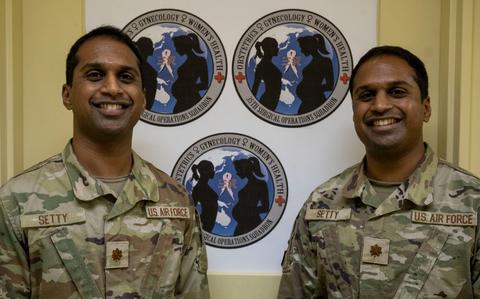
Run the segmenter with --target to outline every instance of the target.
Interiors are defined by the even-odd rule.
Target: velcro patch
[[[431,224],[445,225],[458,226],[477,226],[477,213],[453,213],[433,212],[421,211],[415,210],[411,210],[411,221],[413,222]]]
[[[190,208],[188,207],[181,207],[159,206],[147,206],[146,209],[147,218],[179,218],[186,219],[190,218]]]
[[[85,214],[85,210],[81,209],[74,212],[66,212],[48,213],[38,214],[20,215],[21,228],[25,228],[41,227],[58,226],[71,224],[85,222],[86,219]]]
[[[319,220],[334,221],[347,220],[351,218],[351,210],[350,208],[347,208],[338,210],[328,209],[307,209],[305,217],[306,220]]]
[[[388,265],[389,250],[389,246],[390,240],[386,239],[382,239],[369,237],[364,237],[363,249],[362,254],[362,262],[366,263],[370,263],[384,265]]]
[[[128,268],[129,264],[129,241],[115,241],[111,242],[106,242],[106,269],[124,268]]]

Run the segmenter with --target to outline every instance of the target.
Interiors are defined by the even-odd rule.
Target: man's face
[[[77,53],[78,63],[74,70],[72,86],[63,85],[63,101],[66,108],[73,111],[74,119],[74,137],[95,140],[100,140],[123,138],[131,138],[133,128],[145,107],[145,98],[142,89],[141,77],[136,56],[126,45],[107,36],[98,36],[87,41],[82,45]]]
[[[363,64],[358,71],[354,81],[352,94],[353,118],[356,132],[366,148],[367,153],[385,153],[390,152],[405,153],[419,146],[423,146],[423,122],[428,122],[431,112],[430,101],[428,97],[422,101],[419,87],[415,80],[415,72],[404,60],[395,56],[386,55],[372,58]]]

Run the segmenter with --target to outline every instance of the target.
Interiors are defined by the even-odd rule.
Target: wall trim
[[[2,78],[0,106],[0,145],[0,183],[4,183],[10,177],[22,170],[23,166],[23,155],[22,140],[23,136],[22,125],[23,106],[22,89],[22,1],[8,0],[1,0],[2,13],[0,13],[0,28],[1,32],[0,55],[0,64],[4,66],[0,69],[1,73],[0,78]]]
[[[440,75],[439,79],[440,85],[440,105],[439,110],[442,120],[439,124],[438,134],[439,146],[439,155],[454,163],[479,175],[480,171],[480,161],[477,157],[480,149],[480,139],[478,134],[480,126],[477,116],[480,112],[478,101],[480,87],[473,82],[479,82],[479,64],[480,56],[479,52],[480,36],[479,22],[480,14],[479,3],[473,0],[442,0],[442,32],[440,45]]]
[[[213,272],[209,272],[208,275],[211,298],[245,299],[259,299],[276,298],[281,277],[281,273],[235,273]]]

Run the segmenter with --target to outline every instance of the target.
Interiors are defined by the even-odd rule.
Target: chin
[[[369,143],[364,143],[366,148],[367,152],[377,153],[378,152],[385,152],[385,153],[398,151],[400,149],[400,145],[399,143],[379,142],[381,143],[367,142]]]
[[[132,129],[129,130],[124,128],[107,128],[109,129],[104,129],[100,131],[97,135],[101,138],[104,138],[108,140],[115,139],[121,139],[132,135]]]

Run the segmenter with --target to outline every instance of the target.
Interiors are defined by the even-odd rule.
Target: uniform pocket
[[[419,249],[398,288],[394,298],[399,298],[403,299],[412,298],[416,298],[422,289],[430,273],[442,251],[442,249],[448,238],[448,233],[439,230],[433,227],[429,232],[427,237],[424,241]]]
[[[169,296],[173,297],[175,286],[179,273],[182,255],[183,239],[179,239],[179,236],[176,235],[176,231],[170,222],[172,220],[163,220],[165,223],[160,232],[152,254],[149,266],[142,283],[141,289],[143,298],[155,298],[159,296],[162,298],[170,298]]]
[[[82,298],[103,298],[84,261],[73,241],[70,236],[68,229],[64,227],[58,230],[50,236],[50,238],[61,260]]]
[[[95,283],[88,268],[84,262],[84,258],[80,253],[73,240],[68,227],[64,226],[52,226],[50,227],[34,227],[26,229],[28,241],[31,282],[34,287],[32,289],[32,296],[42,298],[103,298]]]
[[[317,268],[320,269],[318,275],[320,281],[324,281],[327,289],[326,291],[332,298],[334,293],[341,296],[333,296],[336,298],[357,298],[358,296],[355,289],[351,287],[358,284],[358,277],[354,277],[351,272],[346,269],[346,262],[343,257],[341,248],[342,244],[339,238],[337,229],[335,225],[329,225],[318,231],[314,238],[317,240]]]

